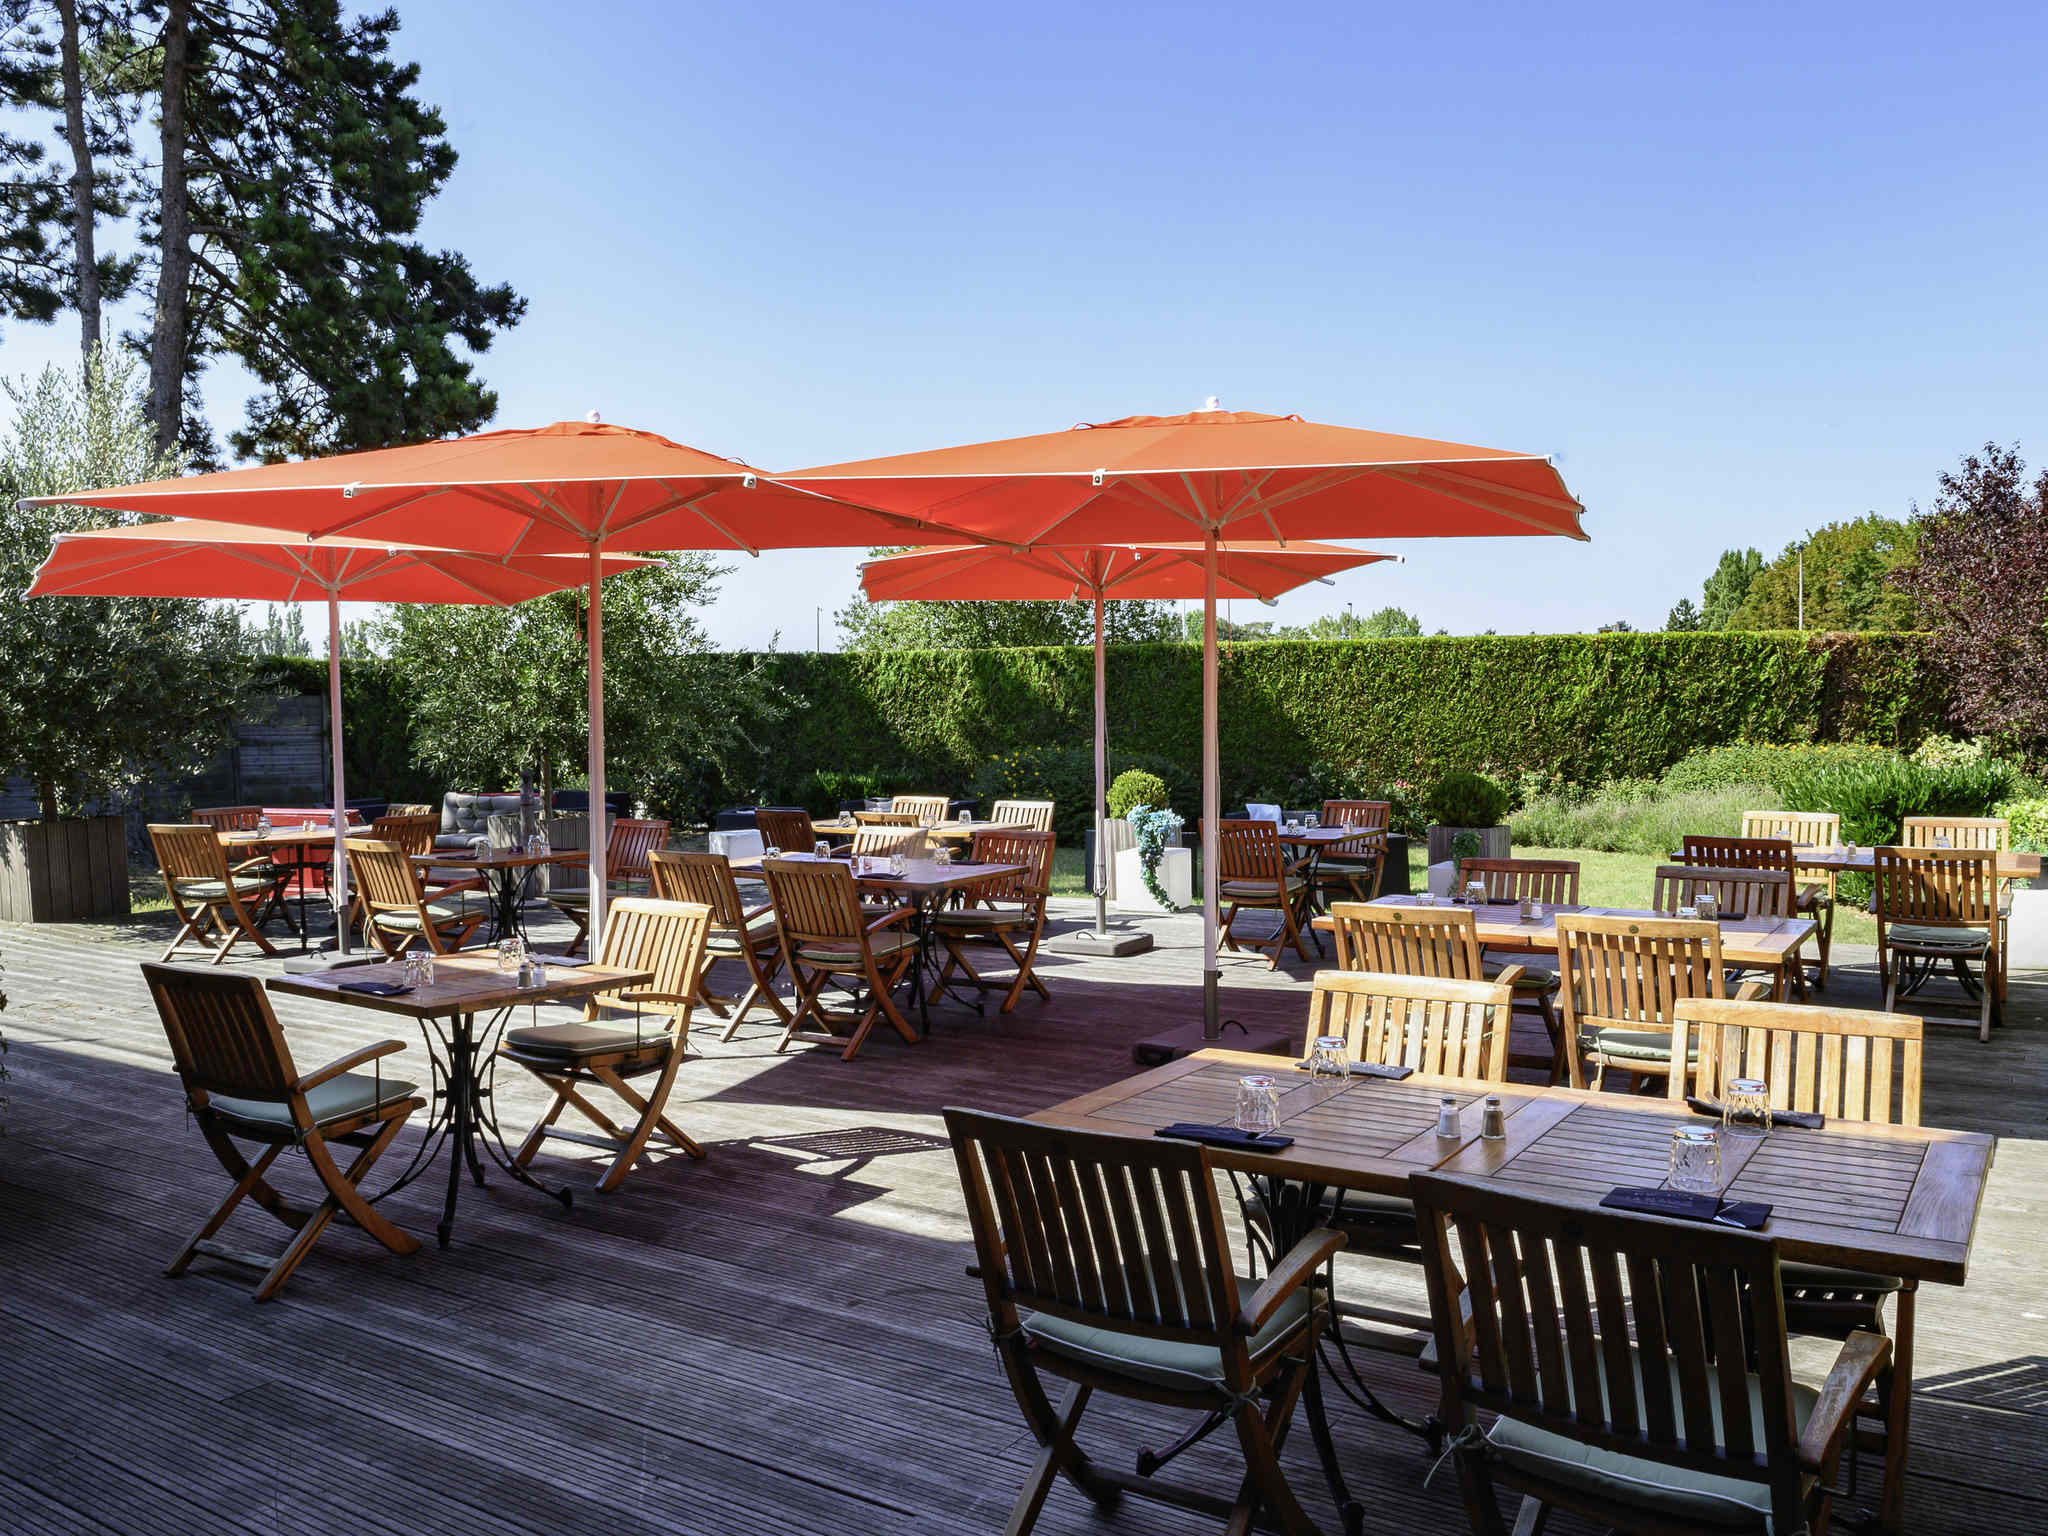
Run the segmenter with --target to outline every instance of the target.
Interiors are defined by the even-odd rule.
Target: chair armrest
[[[1312,850],[1290,863],[1284,865],[1283,874],[1287,877],[1291,877],[1309,866],[1313,861],[1315,855]]]
[[[1512,989],[1528,968],[1524,964],[1514,963],[1503,966],[1489,981],[1495,985],[1506,985]]]
[[[228,866],[231,874],[240,874],[264,868],[273,862],[268,855],[264,854]]]
[[[437,898],[447,894],[486,889],[486,881],[480,874],[457,880],[440,882],[423,879],[422,886],[431,885],[432,895]]]
[[[917,914],[914,907],[905,906],[894,909],[868,926],[866,930],[867,934],[873,934],[892,926],[898,926],[911,920]]]
[[[387,1040],[363,1047],[300,1078],[294,1086],[296,1091],[303,1092],[348,1072],[369,1061],[406,1050],[406,1042],[399,1040]]]
[[[743,926],[751,924],[757,917],[773,912],[773,906],[771,901],[753,909],[743,911]]]
[[[1265,1325],[1293,1292],[1312,1278],[1348,1241],[1343,1234],[1327,1228],[1317,1228],[1308,1233],[1272,1267],[1266,1279],[1252,1297],[1244,1303],[1234,1325],[1237,1332],[1248,1335]]]
[[[1770,983],[1761,979],[1752,978],[1741,983],[1733,1000],[1744,1002],[1768,1000],[1772,989]]]
[[[1798,1447],[1802,1465],[1810,1471],[1821,1472],[1836,1449],[1841,1434],[1853,1423],[1855,1412],[1873,1381],[1890,1361],[1893,1347],[1891,1339],[1859,1329],[1849,1335],[1814,1405]]]

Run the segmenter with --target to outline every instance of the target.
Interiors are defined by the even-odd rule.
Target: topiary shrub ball
[[[1509,807],[1509,797],[1504,788],[1484,774],[1455,769],[1438,779],[1429,795],[1428,810],[1432,821],[1443,826],[1485,828],[1500,824]]]
[[[1109,814],[1113,819],[1124,820],[1135,807],[1145,805],[1163,809],[1169,805],[1167,785],[1158,775],[1141,769],[1130,769],[1118,775],[1109,788],[1107,801]]]

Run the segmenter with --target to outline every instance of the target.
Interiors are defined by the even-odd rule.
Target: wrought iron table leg
[[[1347,1536],[1357,1536],[1362,1529],[1365,1511],[1363,1503],[1351,1496],[1340,1466],[1321,1389],[1322,1360],[1319,1352],[1311,1362],[1305,1384],[1304,1405],[1312,1436],[1328,1487],[1339,1511]],[[1333,1328],[1338,1324],[1333,1307],[1330,1324]]]

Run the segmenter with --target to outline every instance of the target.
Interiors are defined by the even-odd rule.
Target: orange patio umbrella
[[[1106,939],[1107,862],[1105,812],[1107,777],[1105,601],[1198,599],[1204,595],[1208,579],[1204,544],[1179,543],[1085,548],[1045,547],[1019,550],[988,546],[915,550],[865,563],[860,578],[869,601],[934,600],[1090,600],[1094,619],[1094,789],[1096,940]],[[1371,563],[1400,557],[1320,543],[1233,542],[1216,547],[1216,589],[1218,596],[1269,601],[1304,584]]]
[[[347,869],[343,846],[347,819],[342,744],[339,604],[343,599],[366,602],[515,604],[544,594],[581,586],[589,577],[582,561],[547,555],[489,557],[351,538],[314,539],[232,523],[178,520],[59,535],[27,591],[30,596],[127,596],[292,602],[324,600],[328,615],[328,678],[335,843],[332,865],[340,950],[346,951]],[[608,555],[602,565],[608,575],[649,562]]]
[[[763,549],[955,542],[958,537],[919,518],[842,505],[819,493],[779,485],[749,465],[681,445],[659,435],[591,421],[485,433],[406,446],[32,499],[190,518],[206,518],[324,537],[338,536],[496,555],[583,555],[589,594],[590,791],[593,814],[590,917],[594,954],[601,935],[605,889],[603,694],[601,554],[607,551],[727,550],[753,554]]]
[[[781,481],[892,514],[927,518],[970,536],[1020,547],[1098,545],[1203,538],[1206,574],[1215,572],[1218,540],[1555,535],[1583,539],[1581,507],[1548,457],[1313,423],[1296,416],[1222,411],[1212,399],[1205,410],[1174,416],[1138,416],[1057,432],[806,469],[780,476]],[[1219,816],[1214,575],[1204,582],[1203,729],[1204,1039],[1219,1036],[1216,825]]]

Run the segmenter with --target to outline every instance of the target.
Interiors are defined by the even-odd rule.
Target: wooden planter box
[[[126,918],[130,913],[129,875],[123,819],[115,815],[95,818],[0,822],[0,922],[60,922]]]
[[[1460,833],[1470,831],[1478,836],[1480,845],[1477,853],[1470,856],[1502,860],[1512,856],[1510,832],[1506,825],[1483,828],[1466,828],[1433,824],[1427,828],[1427,862],[1432,865],[1452,859],[1452,845]]]

